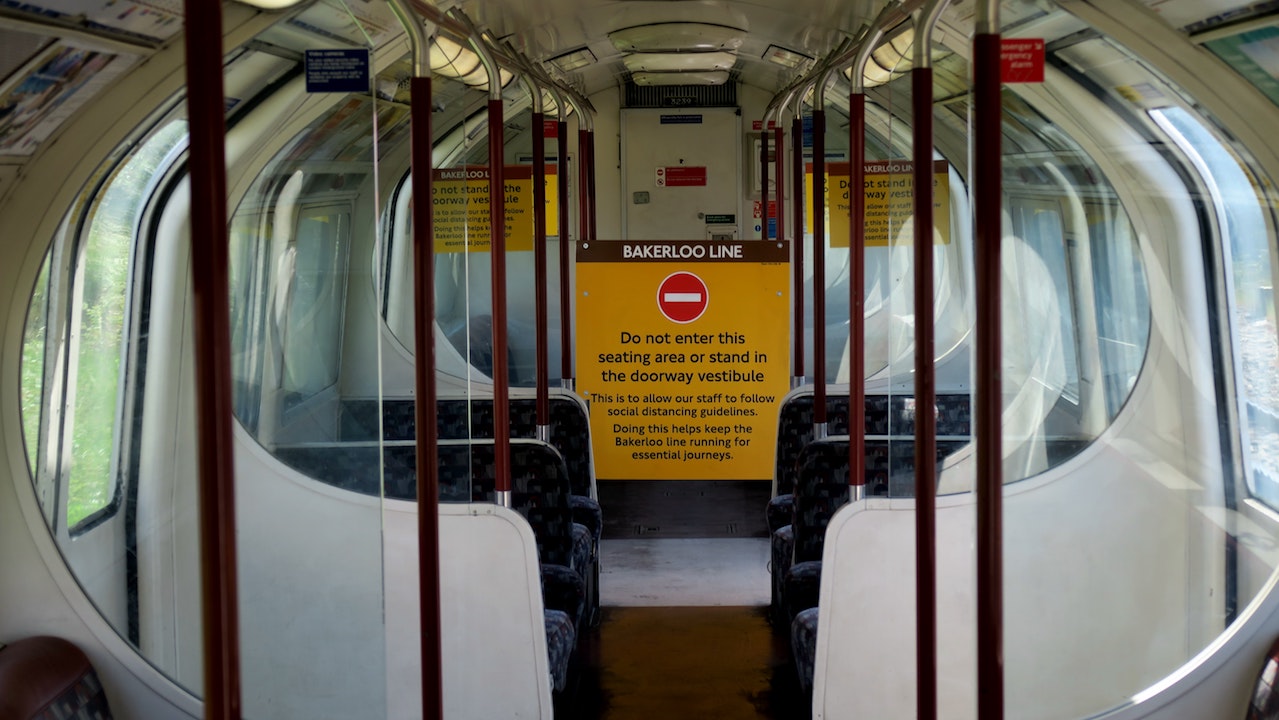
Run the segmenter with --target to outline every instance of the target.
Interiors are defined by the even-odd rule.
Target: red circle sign
[[[706,284],[697,276],[691,273],[681,271],[669,275],[660,283],[657,294],[657,304],[663,315],[673,322],[683,324],[692,322],[700,318],[705,311],[708,303],[708,292]]]

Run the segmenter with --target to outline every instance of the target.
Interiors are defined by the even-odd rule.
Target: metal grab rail
[[[232,382],[231,378],[228,264],[229,246],[225,157],[225,123],[221,3],[186,0],[184,24],[191,207],[191,234],[198,473],[199,521],[205,718],[221,720],[239,720],[241,712],[234,464],[232,441]]]
[[[1002,183],[1000,47],[999,0],[979,1],[973,52],[974,101],[973,106],[974,147],[973,182],[975,286],[983,289],[976,297],[975,397],[974,421],[977,473],[977,632],[978,716],[984,720],[1001,720],[1004,716],[1002,531],[1002,403],[1000,373],[1001,361],[1001,221]]]
[[[414,200],[411,204],[414,281],[414,338],[415,424],[415,442],[417,477],[419,623],[423,720],[443,720],[443,673],[439,544],[439,482],[437,432],[434,324],[434,291],[433,205],[429,200],[433,195],[432,83],[428,51],[429,40],[422,25],[402,4],[402,0],[389,0],[390,7],[410,38],[413,74],[410,80],[410,168]]]
[[[937,716],[936,512],[936,408],[934,328],[935,318],[933,278],[934,274],[933,139],[933,74],[931,64],[932,31],[947,0],[929,0],[917,17],[912,75],[913,133],[913,187],[915,359],[915,449],[917,704],[917,717],[923,720],[934,720]]]

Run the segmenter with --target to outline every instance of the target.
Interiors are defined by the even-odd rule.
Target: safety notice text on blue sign
[[[306,51],[305,58],[306,89],[307,93],[336,92],[347,93],[368,91],[370,83],[370,69],[369,54],[366,49],[319,49]]]

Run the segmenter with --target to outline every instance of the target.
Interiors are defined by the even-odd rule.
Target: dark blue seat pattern
[[[846,437],[821,439],[810,443],[801,454],[799,470],[796,481],[793,521],[793,564],[821,559],[826,527],[836,511],[849,500],[848,474],[849,470],[848,441]]]
[[[792,562],[794,544],[793,525],[788,523],[771,533],[770,542],[771,568],[770,616],[775,624],[783,618],[783,609],[782,604],[783,590],[782,585]]]
[[[573,495],[570,501],[575,521],[592,530],[596,546],[602,534],[603,516],[599,503],[591,497],[592,467],[588,416],[581,404],[569,397],[553,394],[549,399],[550,423],[548,429],[548,441],[561,453],[567,466]],[[437,436],[442,440],[490,439],[494,437],[492,398],[445,398],[437,401]],[[347,400],[342,403],[340,430],[343,439],[375,439],[377,435],[377,402],[373,400]],[[415,401],[411,399],[384,399],[382,403],[383,431],[387,442],[406,442],[415,439]],[[510,431],[512,438],[537,438],[536,401],[532,398],[509,399]],[[388,447],[388,466],[393,459],[400,466],[405,460]],[[394,474],[388,471],[388,496]]]
[[[567,469],[571,491],[569,503],[573,521],[589,529],[592,540],[590,547],[590,572],[585,575],[592,624],[599,604],[598,553],[604,522],[602,508],[591,495],[593,483],[589,427],[589,418],[581,404],[572,398],[553,394],[549,399],[550,420],[547,439],[561,454]],[[494,434],[493,403],[492,398],[445,398],[437,401],[437,429],[440,439],[492,438]],[[413,400],[393,400],[383,402],[385,431],[388,437],[413,436],[415,419]],[[537,436],[536,400],[532,398],[512,398],[508,402],[510,430],[512,438],[533,438]]]
[[[793,491],[794,475],[801,452],[814,437],[813,416],[814,399],[811,393],[788,396],[779,411],[775,463],[775,473],[778,483],[776,492],[779,496]],[[848,433],[848,395],[827,395],[827,430],[829,435],[842,435]],[[871,400],[888,399],[867,397],[868,433],[871,426]]]
[[[782,531],[793,523],[795,514],[794,488],[804,450],[813,439],[813,395],[809,393],[790,396],[780,408],[775,468],[778,494],[766,506],[766,518],[771,535],[772,605],[775,620],[782,619],[785,578],[792,564],[795,535],[793,527]],[[892,442],[877,438],[865,441],[866,463],[865,472],[866,494],[872,496],[913,497],[914,457],[914,399],[908,395],[867,395],[864,401],[867,436],[893,436]],[[937,435],[950,438],[936,441],[939,462],[965,445],[971,432],[971,397],[965,394],[947,394],[936,397],[938,417]],[[845,435],[848,430],[848,395],[827,395],[827,430],[830,435]],[[808,568],[800,568],[799,577],[819,581],[820,573]],[[816,588],[804,586],[801,595],[816,602]],[[802,609],[810,600],[797,598]],[[847,459],[842,474],[847,475]],[[825,534],[823,523],[818,534]]]
[[[574,494],[590,496],[591,481],[589,419],[584,408],[574,399],[561,395],[551,395],[549,404],[550,412],[549,441],[563,456],[567,466]],[[440,440],[493,438],[493,410],[491,398],[446,398],[437,401],[437,433]],[[377,436],[377,402],[373,400],[348,400],[341,402],[340,435],[344,440],[375,440]],[[383,399],[382,406],[384,437],[386,441],[412,441],[415,437],[415,399]],[[517,438],[536,438],[536,406],[533,398],[511,398],[509,402],[511,436]]]
[[[567,472],[562,458],[554,448],[541,442],[521,439],[511,442],[511,469],[512,507],[528,520],[538,542],[541,563],[573,567],[573,523],[569,501]],[[442,487],[455,487],[463,481],[470,485],[469,500],[475,502],[493,502],[496,497],[496,448],[492,442],[446,442],[439,445],[439,468]]]
[[[780,586],[782,603],[791,619],[800,611],[816,604],[820,586],[820,568],[827,525],[835,513],[849,498],[849,476],[848,437],[830,437],[810,443],[801,454],[795,489],[792,523],[793,545],[791,563]],[[882,441],[867,441],[867,477],[884,472],[883,482],[877,485],[868,480],[867,492],[871,495],[889,494],[895,497],[911,497],[914,493],[914,442],[902,440],[889,443]],[[937,441],[938,463],[964,445],[966,441]]]
[[[573,621],[566,612],[548,609],[544,611],[544,620],[548,650],[549,669],[553,690],[562,691],[567,684],[568,670],[572,651],[576,644],[576,631]]]
[[[303,445],[281,445],[274,449],[275,456],[290,467],[308,476],[345,490],[375,496],[382,495],[382,487],[386,488],[384,496],[391,499],[416,500],[416,450],[412,443],[384,446],[382,454],[384,467],[382,484],[379,483],[378,464],[379,451],[375,440],[362,442],[337,441],[330,443],[311,443]],[[465,484],[460,488],[447,486],[441,478],[441,501],[466,501]]]
[[[775,474],[778,481],[777,495],[792,492],[799,458],[805,446],[813,440],[813,397],[810,393],[789,396],[779,411]],[[910,438],[914,433],[914,398],[908,395],[867,395],[864,400],[866,435]],[[935,397],[938,416],[936,433],[940,437],[957,437],[968,438],[971,434],[971,402],[968,394],[946,394]],[[827,434],[832,435],[848,435],[848,395],[827,395]],[[873,487],[878,481],[886,488],[888,476],[904,469],[895,464],[883,463],[881,467],[872,467],[869,456],[871,446],[879,444],[887,453],[887,443],[867,440],[869,471],[883,471],[883,477],[868,471],[867,481]],[[776,517],[786,517],[784,511]]]
[[[816,606],[800,612],[795,618],[791,626],[792,650],[801,687],[805,693],[811,692],[813,688],[819,610]]]
[[[585,616],[587,597],[586,587],[582,577],[577,571],[563,565],[544,564],[540,565],[540,580],[544,607],[565,612],[574,623],[575,628],[581,625],[581,621]]]

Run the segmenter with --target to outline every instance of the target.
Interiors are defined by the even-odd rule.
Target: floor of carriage
[[[775,631],[768,619],[769,586],[768,543],[763,511],[770,493],[769,483],[720,481],[600,483],[600,499],[607,518],[601,550],[601,622],[582,636],[570,686],[557,697],[556,717],[589,720],[688,719],[797,720],[809,718],[808,699],[802,696],[789,649],[789,633]]]
[[[807,720],[810,713],[790,657],[787,635],[774,632],[768,621],[766,607],[647,607],[603,607],[600,626],[582,639],[571,685],[558,699],[555,717],[588,720],[650,720],[657,718],[700,720]]]

